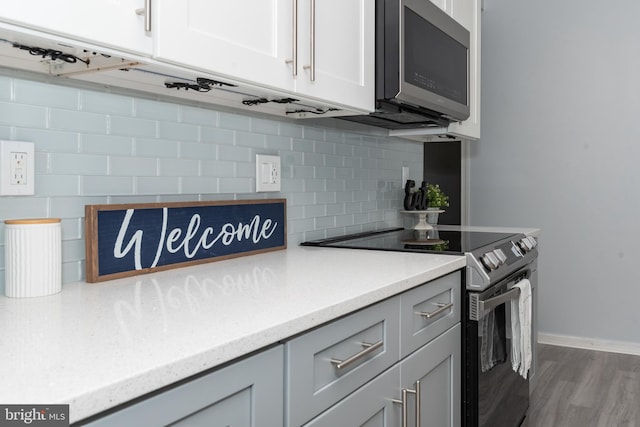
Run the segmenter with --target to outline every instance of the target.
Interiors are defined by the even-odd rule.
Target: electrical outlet
[[[1,140],[0,143],[0,196],[9,196],[34,195],[34,171],[35,167],[34,156],[34,144],[31,142]]]
[[[407,180],[409,179],[409,167],[405,166],[403,166],[402,169],[402,179],[401,188],[404,188],[405,185]]]
[[[281,176],[280,178],[281,165],[279,156],[264,155],[256,154],[256,192],[276,192],[281,190]]]
[[[28,164],[26,152],[10,152],[10,186],[19,185],[27,185],[27,168]]]

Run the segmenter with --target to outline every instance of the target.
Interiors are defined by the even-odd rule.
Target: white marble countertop
[[[461,268],[465,266],[465,258],[460,256],[301,247],[95,284],[80,282],[64,285],[61,293],[47,297],[23,299],[0,298],[0,317],[2,321],[0,377],[0,401],[4,404],[70,404],[70,421],[74,422],[202,371],[216,366]]]

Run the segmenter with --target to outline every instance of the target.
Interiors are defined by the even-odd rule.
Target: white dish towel
[[[531,285],[529,279],[523,279],[513,286],[520,289],[520,295],[518,299],[511,300],[511,321],[512,343],[511,359],[513,370],[526,379],[530,368],[532,359],[531,336],[531,318],[532,304]]]

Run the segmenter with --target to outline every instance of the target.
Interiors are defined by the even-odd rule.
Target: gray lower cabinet
[[[461,272],[450,274],[297,337],[285,344],[286,374],[285,422],[287,427],[374,427],[409,427],[418,426],[441,427],[459,427],[461,423]],[[382,343],[376,348],[372,347],[376,343]]]
[[[87,425],[98,427],[104,426],[131,427],[149,426],[210,427],[271,427],[283,425],[283,376],[283,345],[270,349],[149,398],[91,422]]]
[[[458,324],[385,372],[305,425],[304,427],[404,427],[412,426],[448,427],[461,425],[461,397],[460,380],[461,352],[460,348],[461,326]],[[407,423],[403,424],[405,416]]]

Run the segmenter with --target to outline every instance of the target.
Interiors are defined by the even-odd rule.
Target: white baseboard
[[[589,338],[543,333],[538,333],[538,343],[545,344],[593,350],[634,355],[640,355],[640,343],[603,340]]]

